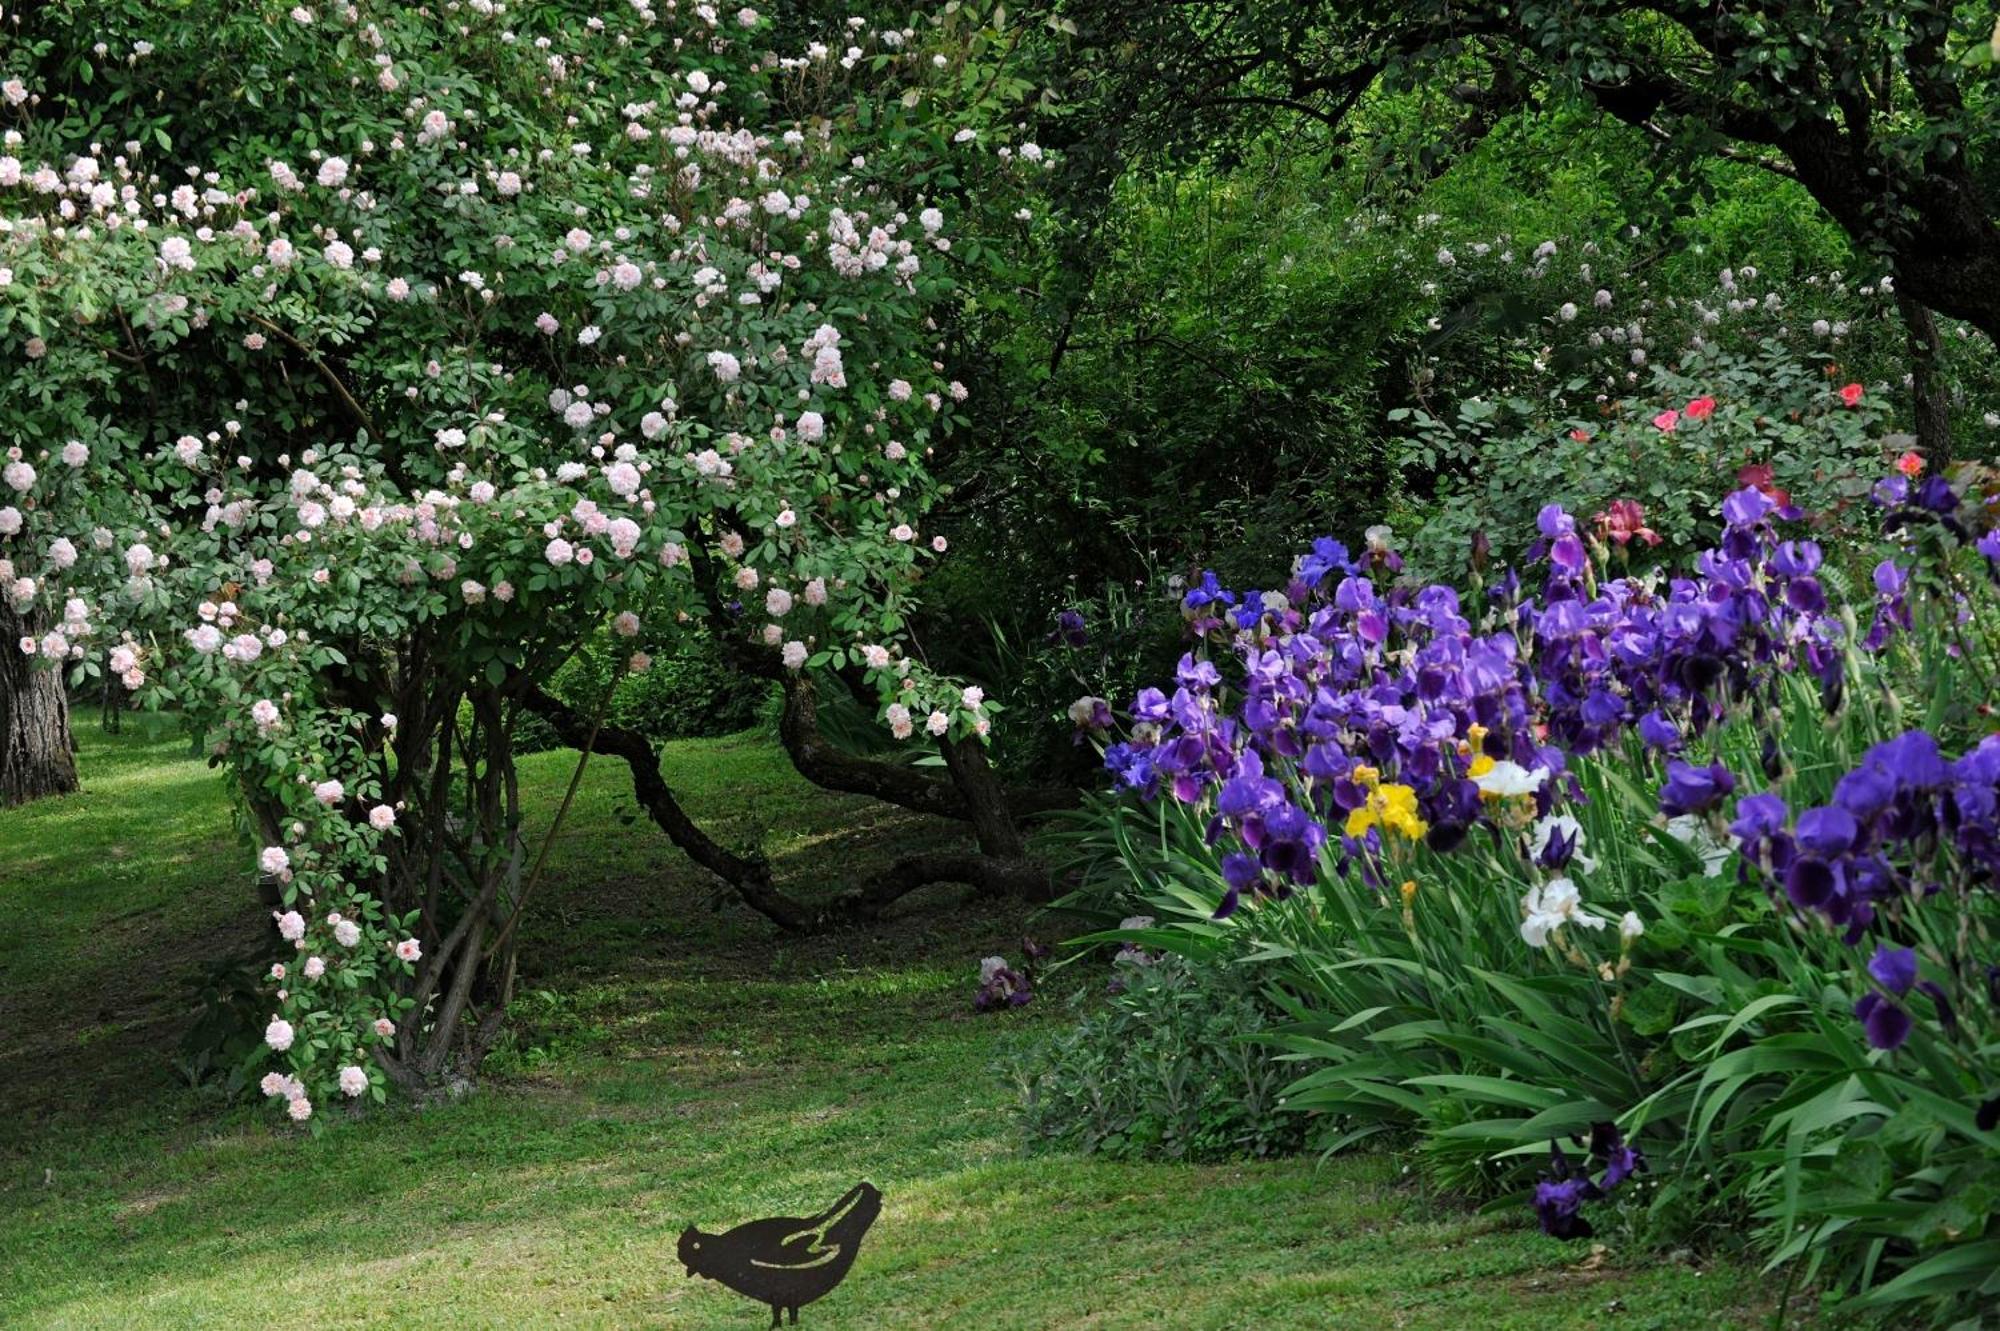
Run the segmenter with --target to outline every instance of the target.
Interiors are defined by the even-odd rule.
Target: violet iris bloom
[[[1668,778],[1660,791],[1660,808],[1669,817],[1701,813],[1716,806],[1735,789],[1734,776],[1719,762],[1699,768],[1675,758],[1668,763]]]

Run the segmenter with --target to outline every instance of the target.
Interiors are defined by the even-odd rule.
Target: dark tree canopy
[[[1577,4],[1457,2],[1359,4],[1298,0],[1158,4],[1137,0],[1078,0],[1064,7],[1081,44],[1069,97],[1104,109],[1095,136],[1111,158],[1138,146],[1212,145],[1220,131],[1285,115],[1305,117],[1345,136],[1370,90],[1436,84],[1448,89],[1463,116],[1440,128],[1436,151],[1445,152],[1530,95],[1577,96],[1677,151],[1743,159],[1796,179],[1864,250],[1880,257],[1914,300],[2000,336],[2000,183],[1992,112],[1993,16],[1989,7],[1922,3]]]

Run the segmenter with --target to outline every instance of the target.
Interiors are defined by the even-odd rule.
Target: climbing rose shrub
[[[947,374],[933,313],[950,292],[951,202],[929,185],[1022,176],[1046,160],[952,122],[951,24],[878,27],[856,18],[824,39],[784,44],[757,10],[659,4],[441,5],[194,6],[170,19],[83,6],[11,15],[0,142],[0,594],[46,631],[8,646],[85,679],[107,669],[146,706],[178,709],[242,784],[279,933],[298,956],[273,969],[267,1092],[300,1121],[329,1101],[384,1093],[384,1071],[415,1086],[440,1075],[462,1021],[496,1019],[512,986],[515,913],[532,889],[508,738],[521,701],[602,624],[631,645],[630,671],[697,619],[801,667],[854,662],[879,684],[890,729],[986,733],[980,694],[926,674],[896,645],[924,559],[944,547],[924,533],[928,458],[965,394]]]

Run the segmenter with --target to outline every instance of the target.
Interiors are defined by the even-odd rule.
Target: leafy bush
[[[1080,991],[1071,1002],[1082,1014],[1078,1022],[1017,1059],[1011,1070],[1021,1092],[1019,1120],[1032,1150],[1074,1150],[1120,1158],[1160,1158],[1198,1161],[1292,1153],[1302,1148],[1308,1137],[1308,1120],[1285,1109],[1282,1092],[1291,1075],[1259,1040],[1277,1014],[1241,976],[1226,970],[1196,966],[1171,955],[1144,962],[1122,961],[1112,993],[1100,1000]]]

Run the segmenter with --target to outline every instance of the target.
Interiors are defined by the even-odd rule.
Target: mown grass
[[[1769,1301],[1752,1276],[1733,1267],[1633,1261],[1552,1242],[1514,1216],[1482,1217],[1408,1187],[1393,1156],[1195,1167],[1020,1156],[997,1064],[1058,1005],[979,1019],[967,1002],[978,956],[1015,947],[1024,912],[935,889],[891,924],[791,941],[713,890],[648,824],[621,819],[622,769],[595,764],[551,858],[551,887],[528,934],[529,971],[509,1044],[476,1094],[421,1110],[394,1107],[308,1137],[185,1086],[170,1055],[187,1017],[184,971],[263,938],[223,790],[171,733],[106,738],[85,727],[83,796],[0,815],[0,1323],[36,1327],[309,1325],[762,1327],[763,1309],[682,1272],[673,1254],[679,1228],[814,1210],[865,1176],[888,1200],[852,1277],[802,1320],[822,1327],[1659,1327],[1755,1325]],[[761,737],[670,745],[668,768],[697,816],[769,851],[792,891],[827,891],[889,856],[956,830],[804,785]],[[532,806],[553,808],[575,756],[553,752],[526,760]]]

